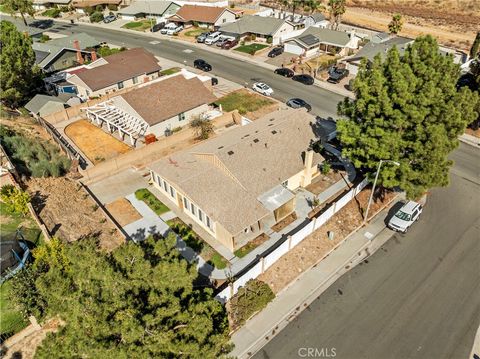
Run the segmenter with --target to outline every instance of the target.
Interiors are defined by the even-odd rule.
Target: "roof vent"
[[[257,138],[253,140],[254,143],[258,143],[259,141],[259,139]]]
[[[273,126],[275,124],[272,123],[267,126]]]
[[[274,118],[271,118],[269,121],[272,122],[270,121],[274,121]]]
[[[251,136],[249,135],[251,134],[248,134],[244,135],[244,138]]]
[[[220,149],[224,148],[223,144],[222,146],[218,147],[218,149]]]
[[[228,153],[227,151],[228,155],[233,155],[234,153],[234,151],[228,151]]]
[[[270,132],[274,135],[278,133],[276,132],[278,131],[274,130]]]

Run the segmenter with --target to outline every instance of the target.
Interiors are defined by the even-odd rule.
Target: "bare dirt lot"
[[[134,222],[142,218],[142,217],[126,198],[121,198],[117,200],[106,205],[108,211],[116,220],[122,227],[126,225]]]
[[[59,178],[32,178],[26,182],[27,188],[32,197],[32,203],[36,211],[47,227],[51,234],[69,242],[75,241],[82,238],[94,236],[99,238],[100,246],[107,250],[111,250],[121,245],[124,241],[122,237],[113,224],[110,223],[105,216],[88,195],[76,182],[64,177]]]
[[[357,200],[350,201],[347,205],[316,231],[307,237],[287,254],[282,257],[262,275],[258,279],[265,282],[270,286],[274,293],[278,293],[287,286],[296,278],[326,255],[336,246],[349,234],[361,225],[362,221],[362,208],[366,208],[367,203],[371,192],[370,189],[366,189],[357,196]],[[372,214],[376,212],[395,197],[395,193],[389,192],[380,200],[373,202],[370,209]],[[329,240],[327,233],[332,230],[335,233],[334,240]]]
[[[129,146],[105,132],[85,119],[82,119],[71,124],[65,128],[65,133],[94,164],[110,159],[127,152],[131,150]]]

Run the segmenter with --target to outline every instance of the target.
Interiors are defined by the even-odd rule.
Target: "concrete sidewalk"
[[[480,148],[480,138],[464,133],[465,134],[460,135],[459,139],[460,141],[478,148]]]
[[[376,216],[371,223],[355,232],[348,237],[309,270],[305,272],[280,293],[276,297],[265,309],[252,318],[240,329],[232,335],[232,341],[236,345],[231,355],[240,359],[250,357],[259,350],[298,315],[343,274],[372,254],[392,236],[393,232],[385,228],[385,218],[387,217],[389,206]]]

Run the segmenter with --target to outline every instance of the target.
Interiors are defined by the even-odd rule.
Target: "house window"
[[[201,222],[202,221],[203,223],[203,213],[201,209],[199,209],[198,212],[198,216]]]
[[[192,202],[191,204],[191,210],[192,214],[196,215],[196,207]]]
[[[175,198],[176,194],[176,193],[175,189],[171,186],[170,187],[170,194],[172,198]]]
[[[168,185],[166,181],[163,181],[163,184],[165,192],[169,193],[167,192],[169,192],[168,187]]]
[[[288,187],[288,180],[287,180],[283,182],[282,183],[281,185],[286,188]]]
[[[211,226],[211,222],[209,217],[207,215],[206,218],[206,222],[207,226],[211,229],[212,227]]]
[[[250,230],[248,227],[244,229],[244,233],[249,233],[250,231]]]
[[[160,176],[156,176],[156,181],[160,187],[161,185],[162,187],[162,180]]]
[[[137,84],[138,82],[138,77],[133,77],[132,80],[133,84]]]
[[[183,199],[184,204],[184,208],[187,209],[188,209],[188,200],[185,196]]]
[[[123,89],[124,88],[124,84],[123,81],[121,81],[117,83],[118,89]]]
[[[226,23],[227,19],[224,18],[222,21],[224,23]]]
[[[181,121],[185,120],[185,113],[181,112],[183,113],[178,114],[178,120]]]

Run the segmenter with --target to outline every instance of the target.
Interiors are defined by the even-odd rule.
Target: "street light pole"
[[[372,202],[374,193],[382,164],[384,162],[390,162],[396,165],[396,166],[400,166],[401,165],[397,162],[392,160],[380,160],[379,163],[374,181],[371,194],[369,199],[363,222],[364,226],[366,224],[371,203]]]

